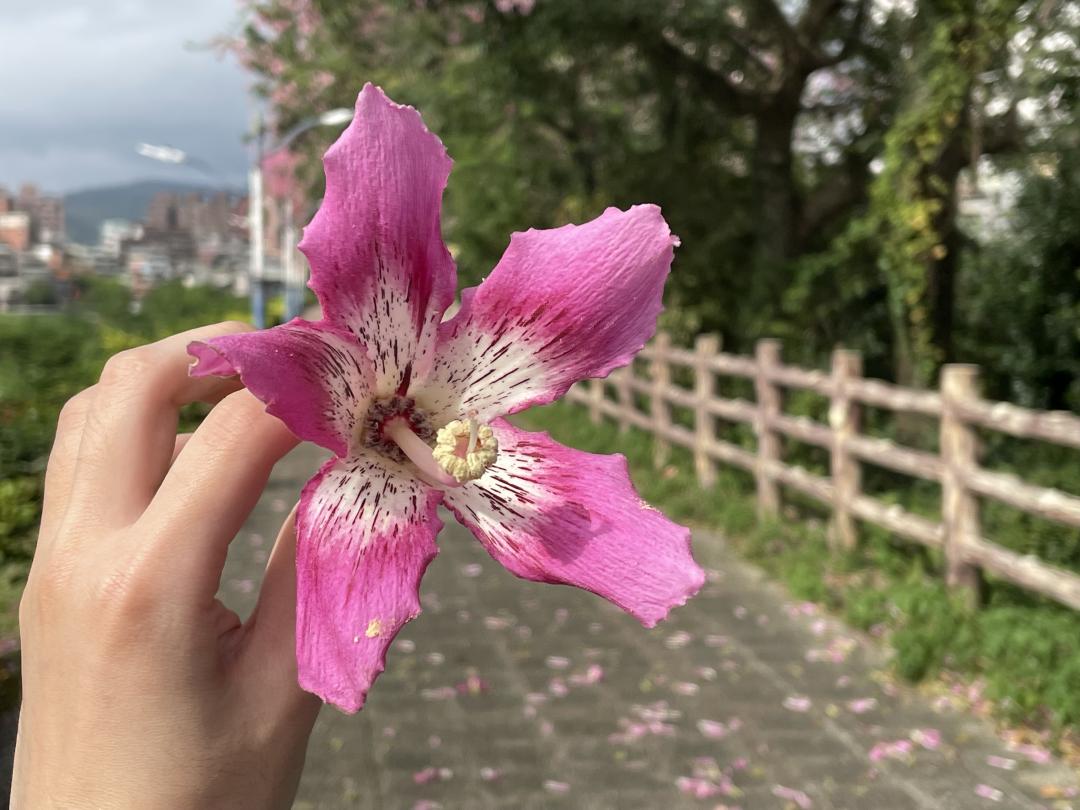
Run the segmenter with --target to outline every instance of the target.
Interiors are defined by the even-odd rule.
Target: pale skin
[[[62,411],[47,469],[43,515],[36,554],[20,609],[23,692],[11,798],[14,810],[101,808],[288,808],[294,799],[308,739],[321,702],[297,686],[295,651],[295,532],[291,515],[276,540],[254,614],[244,623],[215,598],[229,544],[255,504],[275,462],[296,445],[296,438],[235,380],[189,378],[187,343],[251,328],[227,323],[198,329],[117,355],[108,362],[98,383],[72,399]],[[218,403],[192,435],[177,435],[178,408],[194,401]]]

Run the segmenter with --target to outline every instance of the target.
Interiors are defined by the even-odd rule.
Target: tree
[[[993,144],[974,144],[978,127],[977,84],[1008,42],[1012,20],[1020,3],[1013,0],[934,0],[920,4],[918,56],[912,62],[915,74],[905,83],[908,89],[895,120],[884,139],[883,169],[871,185],[869,210],[863,220],[853,222],[852,231],[859,237],[878,240],[878,264],[886,284],[895,358],[895,376],[901,383],[928,385],[939,364],[951,358],[955,271],[960,242],[957,219],[957,182],[962,168],[981,151],[1020,146],[1013,107],[998,120],[987,121]]]
[[[1030,78],[1050,71],[1027,56],[1014,76],[1018,37],[1036,42],[1076,0],[924,0],[888,5],[859,0],[494,0],[253,0],[251,21],[238,51],[259,76],[282,129],[314,111],[350,103],[364,80],[380,82],[396,98],[419,106],[458,162],[447,196],[445,229],[464,279],[475,282],[497,259],[511,230],[582,221],[608,206],[657,201],[683,241],[670,288],[668,325],[684,332],[720,330],[729,349],[741,350],[764,333],[796,335],[805,354],[821,354],[839,341],[869,349],[872,370],[923,383],[952,351],[956,318],[955,268],[967,242],[957,223],[959,180],[976,155],[1019,154],[1031,140],[1017,112],[1019,99],[1052,92]],[[308,162],[309,182],[319,183],[318,163]],[[311,157],[326,144],[310,139]]]

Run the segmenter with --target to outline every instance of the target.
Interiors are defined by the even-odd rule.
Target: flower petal
[[[440,140],[425,127],[417,110],[392,103],[380,89],[368,83],[359,95],[352,123],[325,154],[326,193],[320,209],[305,230],[299,247],[311,264],[311,287],[319,298],[327,321],[352,331],[368,351],[376,373],[376,392],[384,396],[407,388],[411,377],[425,374],[431,363],[437,326],[456,289],[456,268],[440,237],[440,204],[452,162]]]
[[[297,516],[297,655],[300,686],[347,712],[357,712],[377,675],[384,670],[387,648],[402,626],[421,612],[418,592],[421,576],[438,551],[433,540],[443,524],[436,514],[440,493],[418,481],[394,462],[368,457],[330,460],[304,487]]]
[[[514,234],[499,264],[480,286],[464,291],[460,313],[439,327],[439,343],[432,372],[415,395],[439,421],[476,411],[481,422],[555,400],[581,378],[606,376],[613,369],[628,363],[654,332],[676,241],[656,205],[641,205],[624,212],[610,207],[603,215],[584,225]]]
[[[249,391],[267,405],[267,411],[281,419],[297,437],[314,442],[342,456],[347,455],[358,411],[365,408],[371,396],[373,377],[370,361],[351,334],[326,324],[295,320],[268,330],[227,335],[189,344],[188,353],[197,359],[189,372],[194,376],[230,376],[238,373]]]
[[[518,576],[532,580],[573,585],[603,596],[651,627],[700,589],[706,576],[691,555],[689,530],[673,523],[639,499],[629,479],[625,457],[590,454],[564,447],[545,433],[524,432],[499,419],[492,426],[499,443],[499,458],[481,479],[445,493],[445,503],[474,534],[493,557]]]

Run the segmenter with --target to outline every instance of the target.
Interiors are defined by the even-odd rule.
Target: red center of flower
[[[364,445],[398,462],[405,462],[407,457],[400,447],[386,432],[387,425],[394,420],[401,419],[407,423],[410,430],[424,442],[429,444],[434,440],[436,433],[424,413],[416,407],[415,401],[409,397],[397,395],[374,401],[369,407],[361,423],[361,439]]]

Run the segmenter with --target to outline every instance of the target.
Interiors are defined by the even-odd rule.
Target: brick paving
[[[590,593],[520,581],[498,566],[447,513],[440,553],[422,584],[423,615],[401,633],[363,711],[352,717],[324,708],[315,730],[295,810],[357,808],[385,810],[595,808],[630,810],[834,808],[848,810],[1009,808],[1061,810],[1079,807],[1076,773],[1035,751],[1011,751],[984,721],[940,706],[882,677],[883,656],[878,647],[807,605],[799,605],[707,534],[695,538],[695,553],[712,574],[702,593],[652,632]],[[255,588],[277,527],[321,457],[317,450],[302,446],[278,466],[271,485],[232,550],[222,586],[223,599],[244,614],[253,605]]]

